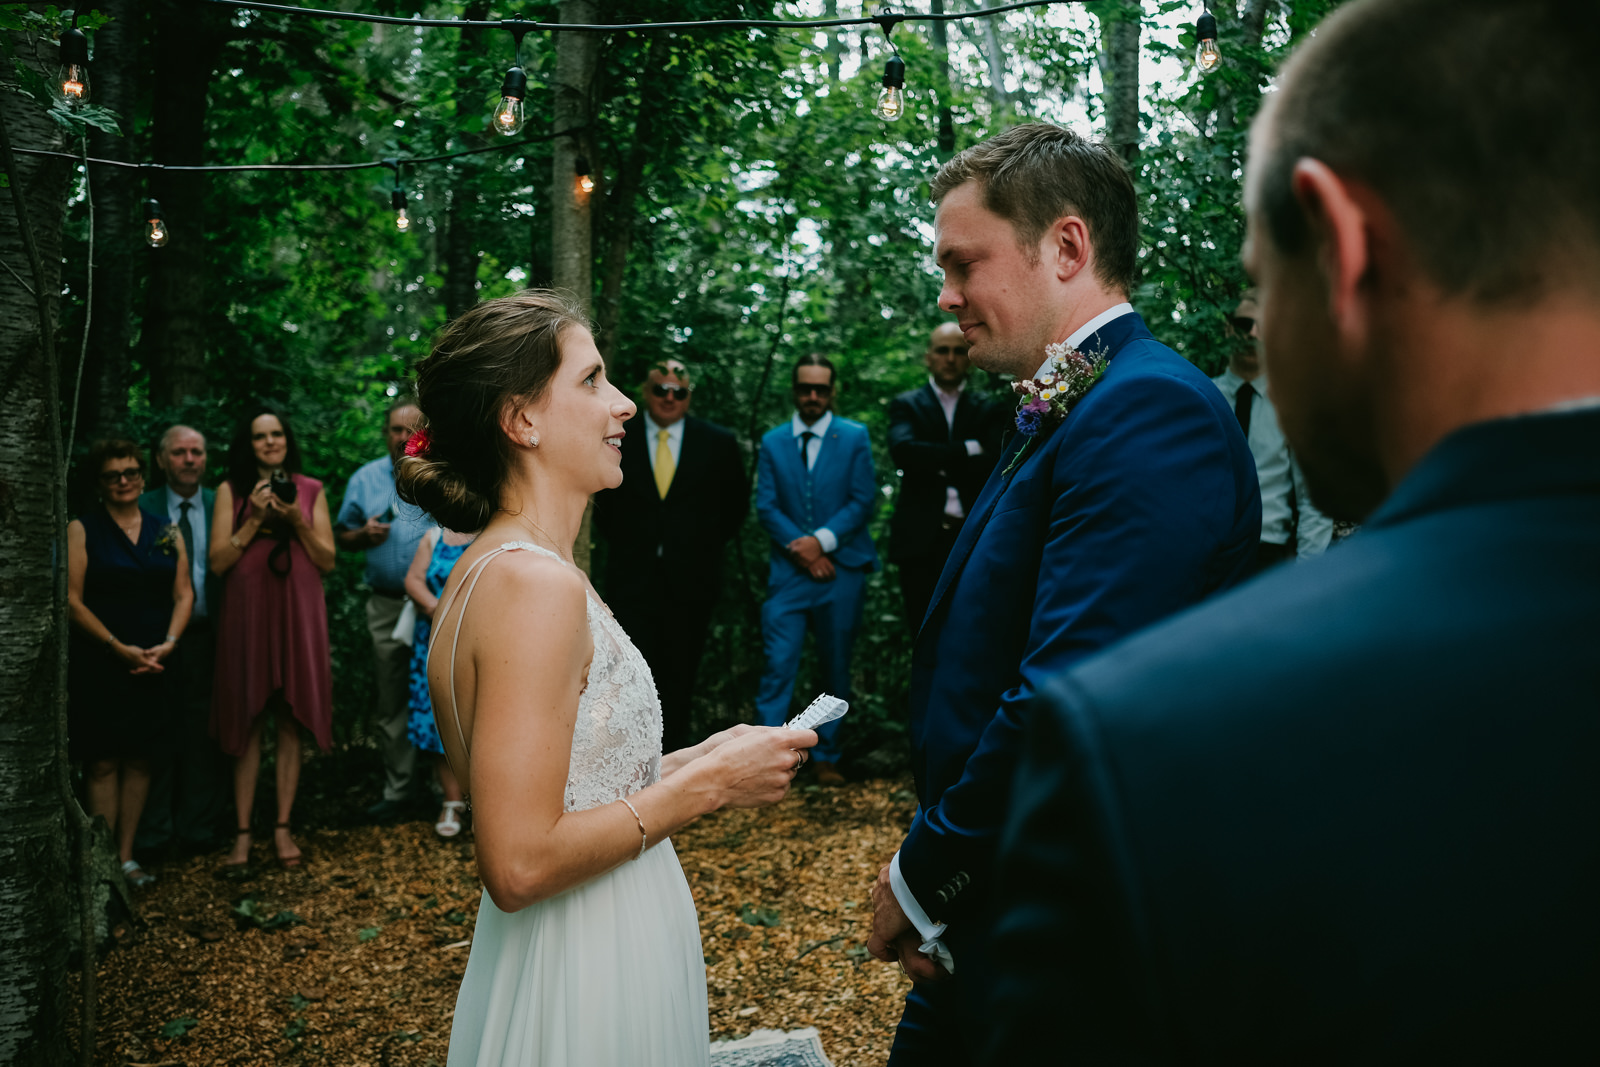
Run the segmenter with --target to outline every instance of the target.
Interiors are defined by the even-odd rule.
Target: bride
[[[397,468],[398,491],[448,529],[483,531],[455,566],[436,611],[428,675],[444,749],[474,803],[477,863],[485,889],[453,1023],[450,1066],[670,1067],[709,1063],[709,1038],[704,967],[693,900],[668,836],[698,816],[726,807],[753,807],[779,801],[817,738],[814,732],[737,726],[684,751],[661,754],[661,711],[648,668],[571,558],[589,495],[621,483],[620,443],[635,406],[610,383],[583,314],[547,291],[528,291],[480,304],[446,327],[418,372],[418,398],[427,423]]]

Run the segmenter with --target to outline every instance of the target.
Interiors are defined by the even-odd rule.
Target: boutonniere
[[[181,541],[181,532],[176,524],[169,523],[160,533],[154,543],[153,547],[164,555],[171,557],[177,554],[177,546]]]
[[[1034,438],[1063,419],[1103,376],[1108,364],[1104,356],[1086,354],[1063,342],[1046,345],[1047,367],[1040,377],[1014,382],[1012,388],[1020,397],[1015,419],[1017,431],[1028,439],[1002,474],[1007,475],[1020,464]]]

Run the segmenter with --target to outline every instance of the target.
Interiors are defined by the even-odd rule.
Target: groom
[[[946,277],[939,305],[956,315],[975,365],[1022,380],[1040,376],[1049,344],[1060,342],[1110,361],[1104,374],[1064,416],[1048,415],[1035,437],[1018,432],[1009,442],[949,556],[917,641],[913,663],[911,739],[920,806],[905,841],[874,887],[873,954],[899,963],[920,982],[910,993],[891,1053],[891,1067],[969,1063],[983,1043],[992,864],[1028,706],[1043,680],[1117,640],[1234,583],[1245,574],[1259,537],[1261,506],[1253,460],[1234,414],[1205,375],[1154,338],[1127,301],[1136,270],[1137,208],[1133,184],[1116,154],[1061,127],[1038,123],[1019,126],[953,157],[935,178],[936,255]]]

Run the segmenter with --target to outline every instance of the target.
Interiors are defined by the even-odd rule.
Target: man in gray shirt
[[[1261,369],[1256,341],[1257,304],[1254,290],[1246,290],[1229,323],[1240,341],[1230,356],[1227,371],[1212,379],[1232,407],[1245,434],[1256,465],[1262,501],[1261,538],[1253,568],[1257,573],[1285,560],[1318,555],[1327,549],[1333,533],[1333,523],[1312,504],[1299,466],[1290,452],[1269,397],[1267,381]]]

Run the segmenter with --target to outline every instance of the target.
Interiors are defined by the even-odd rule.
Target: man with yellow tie
[[[638,414],[626,424],[622,450],[623,485],[596,495],[595,525],[606,544],[604,595],[613,612],[651,667],[663,708],[665,750],[692,745],[690,710],[697,670],[721,586],[722,561],[749,509],[749,486],[739,445],[728,430],[688,414],[694,387],[687,367],[671,358],[652,367],[642,387]]]

